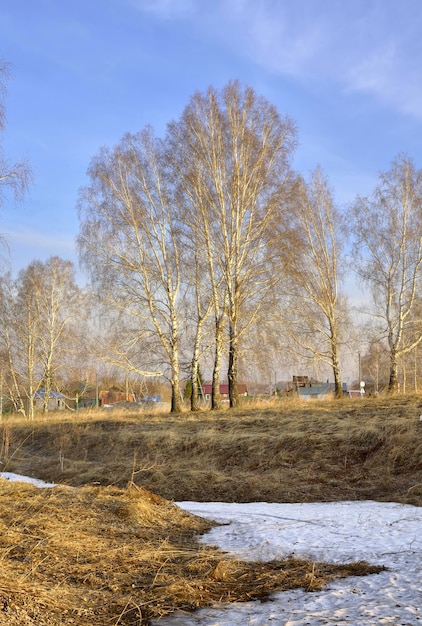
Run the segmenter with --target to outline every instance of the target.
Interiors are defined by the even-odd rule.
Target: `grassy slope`
[[[52,415],[34,422],[12,419],[4,421],[0,426],[2,470],[27,474],[51,481],[73,485],[92,484],[124,486],[131,480],[170,500],[192,500],[301,502],[328,500],[361,499],[389,500],[422,505],[422,423],[419,419],[422,409],[422,397],[398,397],[390,399],[345,400],[340,402],[303,404],[288,402],[275,406],[245,407],[233,412],[170,415],[91,414],[72,416]]]

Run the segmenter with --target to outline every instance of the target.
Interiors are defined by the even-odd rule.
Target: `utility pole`
[[[362,380],[361,365],[361,354],[359,351],[358,356],[358,378],[359,386]]]
[[[96,403],[95,405],[98,410],[99,406],[99,393],[98,378],[98,374],[96,371],[96,378],[95,376],[96,384]]]

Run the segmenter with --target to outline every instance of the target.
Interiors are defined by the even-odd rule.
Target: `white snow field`
[[[228,525],[214,527],[203,539],[207,543],[215,545],[238,556],[250,559],[270,560],[291,555],[335,563],[365,560],[373,564],[386,566],[388,571],[364,577],[352,577],[335,581],[320,592],[290,591],[273,594],[270,602],[256,602],[219,605],[190,614],[179,612],[153,622],[154,626],[288,626],[341,626],[345,625],[368,626],[388,625],[395,626],[422,626],[422,508],[394,503],[352,502],[297,504],[276,504],[260,503],[240,504],[183,502],[178,504],[187,511]]]
[[[389,571],[363,577],[353,577],[333,581],[320,592],[308,592],[297,590],[275,593],[267,603],[255,602],[218,605],[192,613],[179,612],[152,622],[153,626],[376,626],[422,626],[422,507],[370,501],[297,504],[252,503],[246,504],[185,502],[177,503],[180,507],[190,512],[223,524],[212,529],[202,540],[247,560],[270,560],[290,556],[337,563],[365,560],[372,564],[384,565]],[[54,487],[55,484],[3,471],[0,478],[31,483],[38,487]]]

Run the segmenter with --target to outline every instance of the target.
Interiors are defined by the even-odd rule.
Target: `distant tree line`
[[[385,384],[390,392],[398,391],[400,370],[414,365],[414,385],[416,389],[417,349],[422,340],[420,283],[422,255],[422,174],[407,155],[398,155],[369,197],[359,197],[347,210],[337,207],[328,180],[319,166],[306,178],[291,167],[298,136],[293,119],[281,115],[274,106],[248,86],[233,80],[220,90],[213,88],[193,95],[179,118],[168,124],[164,137],[156,137],[150,126],[135,134],[127,133],[115,147],[102,148],[89,164],[87,185],[80,190],[78,209],[80,224],[78,247],[81,263],[90,278],[89,289],[78,288],[72,264],[54,256],[45,263],[35,261],[15,279],[5,273],[0,294],[0,353],[3,381],[18,410],[32,412],[31,399],[40,385],[48,392],[54,388],[66,368],[76,370],[81,361],[106,364],[134,377],[152,373],[166,376],[171,384],[171,411],[180,412],[182,399],[181,380],[188,380],[192,411],[199,408],[202,362],[207,357],[212,373],[212,409],[220,408],[219,380],[228,378],[230,407],[239,405],[238,389],[239,369],[253,361],[257,378],[276,352],[304,364],[320,363],[331,371],[337,397],[342,393],[342,359],[357,337],[364,348],[360,362],[377,388]],[[365,323],[359,326],[346,296],[346,275],[354,273],[366,287],[367,299]]]

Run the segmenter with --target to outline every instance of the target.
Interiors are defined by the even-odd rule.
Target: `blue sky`
[[[136,132],[149,123],[162,135],[167,122],[179,116],[192,94],[211,85],[220,87],[233,78],[249,84],[297,123],[299,143],[293,165],[305,174],[321,164],[330,181],[339,206],[347,206],[357,194],[370,194],[380,171],[386,170],[397,153],[405,152],[422,168],[422,4],[421,0],[222,0],[52,0],[3,0],[0,6],[0,58],[12,65],[6,104],[8,122],[1,141],[9,160],[29,159],[34,172],[34,185],[25,201],[16,207],[10,199],[0,208],[0,230],[9,241],[15,273],[35,258],[45,260],[53,253],[77,263],[74,241],[79,228],[75,206],[79,188],[87,182],[86,171],[90,161],[101,146],[113,146],[126,131]]]

